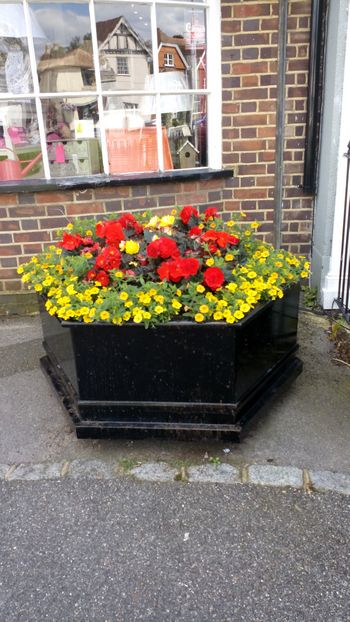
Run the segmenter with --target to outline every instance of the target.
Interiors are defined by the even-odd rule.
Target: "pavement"
[[[350,420],[350,368],[337,364],[326,333],[328,321],[323,317],[301,312],[299,334],[300,354],[305,370],[251,426],[241,445],[219,441],[187,442],[161,439],[129,440],[77,440],[69,419],[38,366],[42,351],[39,318],[11,318],[0,321],[0,622],[115,622],[149,621],[292,622],[348,622],[350,618],[349,582],[350,524],[350,465],[349,456]]]

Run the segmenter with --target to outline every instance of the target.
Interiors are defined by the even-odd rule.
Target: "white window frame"
[[[169,52],[165,52],[167,53],[164,53],[164,66],[167,67],[174,67],[175,65],[174,58],[174,54]]]
[[[164,164],[161,119],[161,95],[175,95],[176,91],[161,91],[159,85],[159,67],[158,46],[156,22],[156,6],[180,7],[192,9],[206,9],[207,60],[206,75],[207,89],[191,89],[183,90],[182,94],[207,95],[207,166],[190,169],[173,169],[177,171],[186,170],[186,172],[210,169],[218,170],[222,168],[221,77],[221,16],[219,0],[208,0],[204,2],[197,2],[165,0],[133,0],[134,4],[149,5],[151,14],[152,45],[155,85],[155,91],[126,90],[122,91],[103,90],[101,81],[98,44],[96,28],[95,7],[96,0],[88,0],[94,65],[95,71],[96,88],[88,91],[89,95],[96,96],[99,116],[100,140],[104,173],[93,175],[88,177],[104,177],[109,175],[108,153],[104,122],[103,97],[110,96],[151,95],[155,96],[156,106],[157,146],[159,169],[160,173],[165,171]],[[40,137],[40,141],[45,179],[50,180],[51,176],[46,143],[46,135],[41,100],[60,97],[81,97],[81,92],[41,92],[38,78],[34,44],[32,37],[29,0],[22,0],[15,3],[23,6],[28,36],[28,49],[33,81],[33,92],[13,95],[6,93],[0,93],[0,101],[18,101],[32,99],[35,103]],[[118,0],[118,3],[129,5],[129,0]],[[1,5],[9,0],[0,0],[0,16],[1,14]],[[37,3],[41,2],[45,3],[45,0],[36,0]],[[69,0],[60,0],[59,4]],[[114,0],[102,0],[106,3]]]
[[[117,75],[130,75],[129,72],[129,67],[128,60],[126,57],[120,56],[122,57],[117,57]],[[127,71],[120,71],[118,66],[121,61],[123,61],[123,64],[126,70]]]

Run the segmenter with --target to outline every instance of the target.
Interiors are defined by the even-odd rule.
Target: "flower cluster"
[[[27,285],[44,296],[47,312],[61,319],[89,322],[100,321],[120,325],[126,322],[143,323],[150,326],[180,318],[198,322],[219,321],[234,323],[241,320],[260,302],[283,297],[284,290],[308,275],[309,265],[304,258],[299,258],[284,250],[278,250],[254,236],[258,223],[245,223],[239,217],[224,222],[214,207],[209,208],[201,215],[193,205],[175,209],[168,215],[153,215],[146,212],[136,216],[128,213],[97,222],[90,220],[76,220],[59,233],[61,239],[55,246],[51,246],[42,254],[21,265],[18,271]]]

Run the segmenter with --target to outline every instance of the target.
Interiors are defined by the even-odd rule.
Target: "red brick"
[[[11,231],[18,230],[20,229],[19,224],[19,223],[13,220],[3,220],[5,221],[0,221],[0,231]]]
[[[130,186],[114,186],[112,187],[104,187],[95,189],[95,199],[114,198],[126,198],[130,196]]]
[[[239,4],[233,8],[233,13],[236,18],[243,18],[259,16],[266,16],[270,15],[270,2],[265,3],[260,1],[252,4],[244,3]]]
[[[0,204],[2,207],[7,206],[13,206],[17,205],[17,195],[15,194],[1,194],[0,197]]]
[[[17,242],[35,242],[48,241],[50,238],[49,232],[43,231],[32,231],[34,232],[29,232],[15,233],[14,236],[14,241]]]
[[[268,88],[254,88],[246,89],[236,89],[233,94],[235,100],[247,100],[254,99],[252,100],[267,99],[268,97]]]
[[[234,63],[232,65],[232,73],[237,75],[248,74],[252,74],[265,73],[269,70],[268,63],[264,61],[256,62]]]
[[[255,127],[259,125],[265,125],[267,122],[267,114],[246,114],[244,115],[237,115],[234,120],[235,125],[242,127],[251,126]]]
[[[0,256],[4,257],[11,256],[17,256],[21,254],[21,246],[17,245],[9,245],[7,246],[0,246]]]
[[[100,214],[104,212],[103,206],[101,202],[95,202],[91,203],[72,203],[67,206],[67,216],[78,216],[92,214]]]
[[[73,192],[67,191],[62,192],[44,192],[36,194],[36,203],[39,204],[56,203],[60,203],[69,202],[74,200],[74,196]]]
[[[9,217],[13,218],[30,217],[39,217],[45,215],[45,208],[42,206],[33,205],[31,206],[23,206],[10,208],[8,209],[9,213]]]

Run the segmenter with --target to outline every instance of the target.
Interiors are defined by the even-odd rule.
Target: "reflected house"
[[[52,92],[83,91],[91,88],[90,83],[93,72],[93,60],[91,52],[81,48],[77,48],[66,51],[55,43],[51,46],[47,46],[45,51],[38,65],[38,70],[41,92]]]
[[[143,90],[146,77],[150,72],[151,56],[151,51],[143,39],[130,25],[125,18],[122,16],[111,19],[97,22],[96,26],[100,55],[101,77],[102,85],[105,90]],[[121,107],[128,108],[139,108],[139,96],[124,96],[121,102]]]

